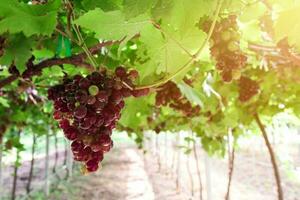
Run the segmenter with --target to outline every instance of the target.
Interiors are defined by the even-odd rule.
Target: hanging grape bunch
[[[60,126],[63,130],[64,134],[67,139],[72,141],[71,148],[75,161],[80,161],[85,163],[85,168],[87,172],[94,172],[99,168],[99,164],[103,159],[103,154],[109,151],[113,146],[113,142],[111,139],[112,132],[121,116],[121,110],[124,108],[125,104],[123,99],[132,95],[137,97],[149,94],[149,89],[135,90],[131,90],[127,87],[134,87],[133,82],[138,76],[138,72],[134,70],[128,72],[122,67],[118,67],[115,71],[114,75],[110,76],[103,72],[95,72],[85,77],[76,74],[73,78],[65,78],[62,84],[54,86],[48,90],[48,98],[54,102],[54,107],[55,111],[53,115],[54,119],[58,121]]]
[[[212,55],[217,62],[216,67],[220,71],[223,81],[229,82],[233,79],[239,79],[241,73],[241,69],[246,65],[247,58],[240,49],[239,44],[240,39],[240,35],[238,31],[237,21],[236,20],[236,16],[231,15],[227,18],[222,20],[215,25],[215,28],[211,37],[211,45],[210,50]],[[205,21],[202,25],[203,30],[208,33],[211,25],[211,21]]]
[[[186,116],[194,116],[198,115],[200,111],[200,107],[198,106],[194,106],[189,102],[187,98],[182,95],[180,90],[174,82],[170,81],[168,81],[168,82],[161,86],[157,92],[156,97],[156,106],[168,106],[183,113]]]
[[[255,95],[258,93],[259,89],[259,87],[256,81],[254,81],[247,77],[243,76],[242,76],[239,81],[238,86],[239,84],[239,99],[241,102],[245,102],[249,100]]]

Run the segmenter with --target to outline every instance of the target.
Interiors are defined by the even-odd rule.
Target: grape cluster
[[[217,63],[217,69],[221,71],[221,75],[224,82],[229,82],[233,79],[239,79],[240,74],[240,70],[246,65],[247,58],[240,49],[239,46],[240,35],[238,32],[238,28],[236,18],[237,17],[232,15],[227,18],[222,20],[216,24],[211,39],[211,45],[210,49],[212,56],[216,59]],[[202,25],[203,30],[208,33],[212,21],[205,21]]]
[[[63,129],[64,134],[66,138],[72,141],[71,148],[75,161],[80,161],[85,163],[85,170],[88,172],[93,172],[97,170],[101,161],[103,160],[103,154],[109,151],[113,146],[113,142],[111,139],[112,130],[121,116],[121,111],[125,105],[123,98],[131,96],[139,97],[148,94],[149,89],[135,90],[128,89],[128,86],[134,87],[133,82],[138,76],[138,72],[134,70],[128,71],[122,67],[117,67],[113,76],[109,76],[106,72],[94,72],[87,76],[76,75],[72,78],[65,78],[63,84],[57,85],[48,90],[48,98],[54,102],[54,109],[53,118],[59,122],[59,126]],[[124,86],[126,82],[127,87]]]
[[[157,92],[156,97],[156,106],[168,106],[176,110],[180,111],[186,116],[194,116],[198,115],[200,111],[200,107],[198,106],[192,106],[192,104],[182,95],[180,90],[174,82],[170,81],[168,81],[168,82],[161,86]]]
[[[245,102],[252,98],[252,97],[258,93],[259,89],[259,87],[256,81],[254,81],[247,77],[243,76],[242,76],[239,81],[238,86],[239,84],[239,99],[241,102]]]

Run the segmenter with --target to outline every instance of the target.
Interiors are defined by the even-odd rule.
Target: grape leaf
[[[6,65],[8,66],[14,63],[19,71],[21,73],[25,71],[26,67],[25,65],[27,61],[31,56],[32,54],[31,49],[34,44],[34,43],[33,39],[27,38],[22,34],[18,34],[16,35],[12,35],[8,40],[8,45],[5,50],[4,55],[0,58],[0,62],[2,65]]]
[[[176,72],[180,68],[186,64],[191,58],[191,54],[196,53],[206,37],[205,33],[195,27],[192,29],[187,30],[184,34],[182,33],[171,32],[171,30],[166,31],[163,29],[167,29],[165,26],[161,27],[162,31],[150,26],[144,28],[141,32],[140,41],[145,45],[145,49],[147,49],[147,55],[149,60],[138,67],[141,75],[141,79],[152,73],[158,73],[158,74],[162,72],[172,74]],[[138,49],[139,56],[144,56],[144,49]],[[206,55],[201,55],[200,59],[201,57]],[[180,74],[184,76],[184,73]]]
[[[91,30],[95,32],[97,37],[102,39],[111,40],[117,40],[121,39],[126,36],[127,40],[128,39],[132,38],[135,34],[139,33],[142,28],[147,24],[149,24],[149,17],[146,15],[141,15],[135,18],[129,19],[131,20],[126,20],[124,14],[120,11],[115,11],[105,12],[98,8],[88,12],[76,20],[75,19],[75,23],[83,27]]]
[[[197,91],[193,88],[186,84],[182,82],[182,83],[177,84],[177,85],[182,93],[189,101],[198,105],[201,107],[203,107],[203,103],[201,99],[202,98],[204,97],[201,93]]]
[[[299,38],[300,26],[299,20],[300,18],[300,14],[299,9],[300,11],[300,6],[297,6],[290,9],[285,10],[280,13],[278,18],[274,26],[275,34],[275,36],[277,40],[278,41],[286,37],[288,37],[288,38],[290,45],[296,45],[299,50],[300,50],[300,36]]]
[[[151,108],[148,104],[155,100],[151,97],[144,97],[136,99],[137,98],[130,98],[126,100],[126,105],[122,112],[122,116],[120,120],[119,119],[119,123],[126,127],[129,127],[135,129],[139,127],[147,122],[146,119],[149,114],[150,114]]]
[[[3,107],[7,107],[8,108],[10,106],[8,102],[8,99],[4,98],[5,97],[0,97],[0,103]]]
[[[256,20],[260,18],[260,17],[266,13],[267,9],[264,3],[260,2],[258,2],[254,4],[248,6],[244,9],[243,10],[242,14],[239,16],[239,20],[243,21],[241,22],[246,22]]]
[[[19,2],[15,0],[2,0],[0,7],[0,33],[8,32],[12,33],[16,33],[23,32],[25,36],[29,36],[37,34],[38,35],[50,35],[56,27],[57,22],[56,18],[57,14],[57,11],[60,7],[60,0],[55,0],[44,5],[31,5]]]
[[[92,0],[83,0],[82,3],[83,7],[88,10],[91,10],[96,8],[100,8],[105,11],[110,11],[120,9],[122,4],[122,0],[102,0],[98,1]]]
[[[138,0],[124,0],[123,4],[124,6],[124,13],[126,17],[126,18],[130,18],[135,17],[148,11],[157,0],[142,0],[144,1]]]

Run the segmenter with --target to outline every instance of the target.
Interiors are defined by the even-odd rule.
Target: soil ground
[[[28,198],[24,198],[26,184],[28,179],[29,162],[23,163],[19,170],[18,175],[17,194],[25,199],[75,200],[173,200],[189,200],[200,199],[200,190],[195,161],[192,155],[188,156],[182,153],[180,155],[174,151],[170,147],[158,149],[155,151],[144,154],[134,146],[130,145],[120,145],[107,154],[103,163],[102,169],[95,173],[84,175],[80,174],[79,165],[75,165],[73,175],[68,181],[56,181],[54,176],[49,198],[43,197],[42,192],[34,192]],[[248,152],[243,152],[236,155],[236,165],[234,173],[231,194],[231,200],[276,200],[276,189],[272,173],[272,168],[258,163],[252,163]],[[201,176],[203,188],[203,200],[207,199],[207,185],[206,181],[207,177],[207,171],[205,166],[209,166],[209,172],[211,184],[210,192],[211,200],[220,200],[224,199],[227,183],[227,162],[224,160],[212,158],[207,162],[204,152],[199,149],[198,153],[200,160]],[[43,188],[44,184],[44,158],[36,159],[32,188]],[[283,184],[286,200],[300,200],[300,187],[283,177]],[[5,192],[8,197],[11,190],[12,182],[11,175],[13,171],[13,167],[7,167],[4,174]],[[63,166],[64,158],[64,152],[60,152],[58,163],[60,173],[57,174],[62,180],[65,175],[65,170]],[[50,155],[50,168],[52,168],[54,163],[54,155]],[[256,159],[264,160],[268,158],[256,154]],[[188,167],[190,170],[190,175],[188,172]]]

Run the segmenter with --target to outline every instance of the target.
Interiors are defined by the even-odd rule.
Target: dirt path
[[[67,184],[60,184],[56,190],[60,192],[53,193],[49,199],[54,200],[58,199],[65,200],[82,200],[86,199],[93,200],[187,200],[191,198],[177,191],[174,178],[166,175],[157,171],[157,167],[154,160],[152,162],[149,156],[144,157],[140,151],[133,147],[128,148],[118,148],[109,153],[103,163],[102,169],[95,173],[84,176],[82,175],[77,175]]]
[[[85,176],[78,176],[72,181],[72,185],[77,191],[72,199],[76,199],[81,200],[85,199],[94,200],[135,200],[154,199],[154,195],[153,190],[148,178],[147,174],[144,169],[144,164],[142,159],[138,154],[136,149],[132,148],[127,148],[123,149],[116,149],[108,154],[102,168],[102,169],[95,173]]]
[[[96,173],[85,175],[80,174],[79,165],[75,165],[74,175],[70,180],[66,181],[62,180],[52,185],[49,200],[120,200],[190,200],[199,199],[199,186],[194,159],[189,159],[192,176],[194,180],[194,196],[191,195],[191,180],[187,172],[187,162],[188,156],[182,153],[180,163],[180,169],[179,188],[176,187],[176,176],[178,172],[175,168],[178,163],[176,159],[176,154],[170,147],[165,149],[163,147],[159,148],[161,168],[159,171],[158,155],[150,153],[145,155],[134,146],[127,146],[120,145],[107,154],[103,163],[103,168]],[[248,160],[245,160],[245,155],[237,155],[236,162],[236,166],[232,184],[231,197],[232,200],[272,200],[276,199],[276,193],[272,177],[272,172],[269,167],[253,164],[251,168]],[[227,164],[223,160],[211,158],[209,167],[211,176],[211,180],[212,200],[223,200],[225,195],[227,180]],[[44,159],[38,159],[36,165],[34,176],[33,187],[43,187]],[[29,163],[24,163],[19,171],[18,188],[18,194],[23,194],[27,178],[29,167]],[[206,191],[205,165],[204,152],[199,150],[199,156],[201,169],[203,188],[203,199],[206,200],[207,190]],[[290,185],[284,184],[286,200],[299,200],[300,190],[294,188]],[[6,191],[8,195],[11,190],[11,176],[12,168],[8,168],[5,174]],[[62,166],[63,160],[63,152],[60,153],[59,166]],[[36,200],[45,198],[38,198],[36,195],[28,199]],[[53,163],[53,155],[50,162]]]

